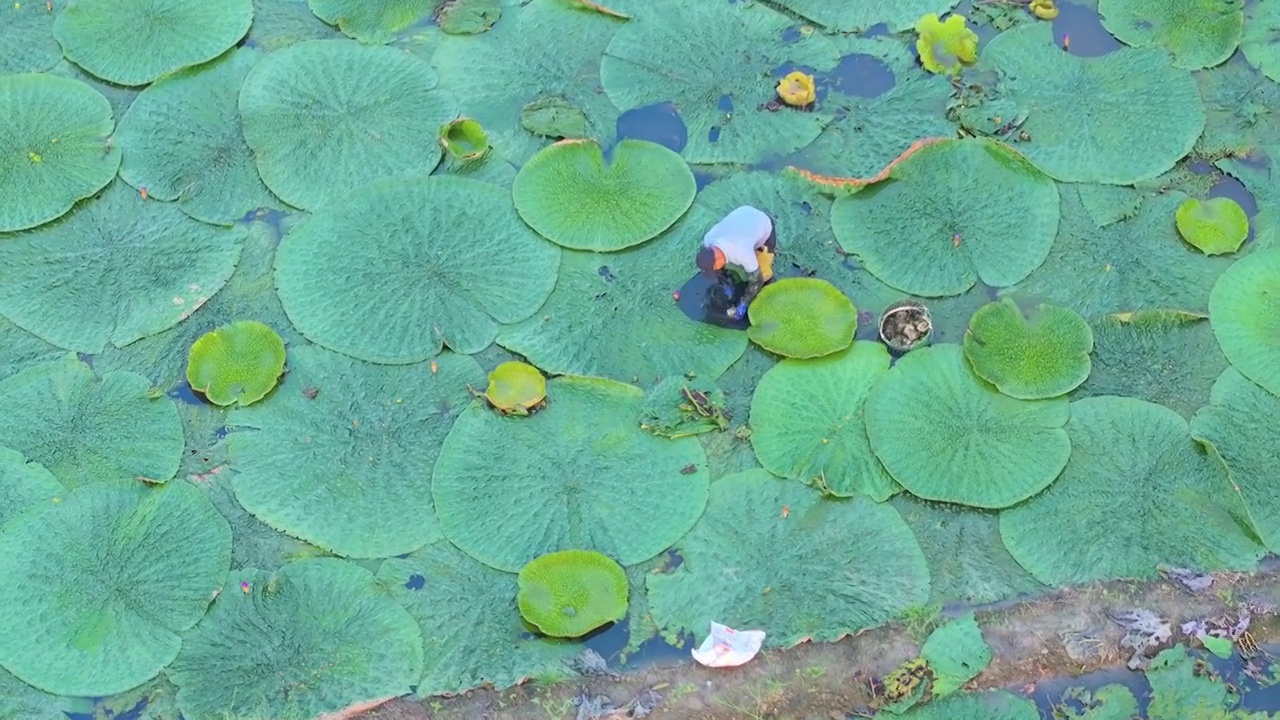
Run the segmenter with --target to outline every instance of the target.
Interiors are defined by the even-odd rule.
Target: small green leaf
[[[1231,639],[1217,636],[1206,635],[1200,639],[1204,646],[1212,653],[1219,658],[1228,659],[1234,654],[1234,645]]]
[[[218,405],[238,404],[245,406],[261,400],[273,388],[284,369],[285,349],[283,339],[271,327],[256,321],[238,321],[218,328],[200,337],[191,347],[188,360],[187,379],[192,388],[202,393],[212,402]]]
[[[933,695],[938,696],[950,695],[980,673],[992,660],[991,649],[984,640],[974,615],[971,611],[961,618],[948,622],[934,631],[926,640],[921,650],[921,655],[929,664],[934,672]]]
[[[538,369],[526,363],[515,361],[499,364],[488,376],[489,383],[485,395],[486,399],[496,408],[501,411],[523,414],[539,405],[546,397],[546,379]]]
[[[572,638],[580,637],[603,625],[622,619],[626,614],[628,599],[627,578],[621,566],[609,557],[594,551],[569,549],[540,556],[526,564],[519,572],[518,604],[522,616],[547,636]]]
[[[520,117],[521,127],[536,136],[554,138],[577,138],[587,135],[587,119],[582,110],[561,98],[550,96],[532,100],[521,109]]]
[[[1091,367],[1090,354],[1093,347],[1092,331],[1085,320],[1069,308],[1043,304],[1030,311],[1021,310],[1013,300],[1007,298],[1003,301],[990,303],[974,313],[964,337],[964,352],[976,374],[994,385],[1003,393],[1019,399],[1043,399],[1065,394],[1087,380]]]
[[[923,67],[933,73],[958,73],[964,65],[974,63],[977,58],[978,36],[966,26],[966,18],[959,15],[951,15],[943,23],[935,13],[929,13],[920,18],[915,27],[918,38],[916,45]]]
[[[814,358],[829,355],[848,347],[852,343],[858,320],[857,311],[852,302],[831,283],[817,278],[785,278],[766,286],[749,306],[748,310],[751,326],[748,331],[749,339],[772,353],[793,358]]]
[[[454,160],[462,162],[469,162],[481,159],[489,152],[490,148],[488,137],[481,124],[471,118],[458,118],[448,123],[441,128],[440,135],[441,144]]]
[[[373,3],[366,0],[309,0],[309,6],[316,15],[329,24],[338,26],[343,33],[364,43],[373,44],[386,44],[395,39],[397,33],[413,25],[431,13],[436,4],[436,0],[379,0]]]
[[[1189,198],[1179,205],[1175,214],[1177,228],[1182,238],[1208,255],[1231,253],[1238,250],[1248,236],[1249,219],[1242,207],[1234,200],[1224,197],[1217,197],[1205,201]]]

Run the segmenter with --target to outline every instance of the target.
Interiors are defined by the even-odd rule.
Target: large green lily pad
[[[974,313],[964,337],[964,352],[975,373],[1012,397],[1023,399],[1043,399],[1065,394],[1087,380],[1091,368],[1090,354],[1093,348],[1092,332],[1087,322],[1069,308],[1051,305],[1041,305],[1023,310],[1011,299],[988,304]]]
[[[91,716],[94,711],[94,702],[89,698],[73,698],[55,695],[44,692],[20,680],[0,667],[0,717],[17,718],[24,720],[66,720],[69,716],[82,715]]]
[[[658,144],[642,140],[624,139],[612,148],[607,165],[601,145],[589,140],[563,141],[541,151],[522,167],[512,186],[513,202],[523,221],[552,242],[571,249],[605,252],[624,249],[655,237],[676,222],[691,206],[697,191],[693,175],[680,155]]]
[[[305,720],[336,713],[357,704],[383,700],[408,693],[419,677],[423,666],[421,633],[412,617],[380,588],[370,572],[350,562],[331,558],[316,558],[290,563],[273,574],[249,568],[232,572],[208,615],[183,639],[182,651],[165,673],[178,686],[177,704],[186,718],[269,717],[279,720]]]
[[[779,0],[779,5],[819,25],[843,32],[864,31],[876,25],[887,24],[890,30],[901,31],[913,27],[918,17],[931,12],[940,15],[952,9],[958,4],[958,0],[865,0],[838,2],[827,0]]]
[[[221,586],[230,560],[231,530],[199,491],[183,482],[157,488],[137,484],[126,487],[94,482],[66,495],[60,503],[48,503],[9,522],[0,536],[0,592],[0,664],[22,680],[56,695],[99,696],[125,691],[154,677],[177,656],[181,642],[179,633],[196,624]]]
[[[980,280],[990,286],[1004,287],[1021,281],[1044,262],[1058,230],[1058,198],[1054,182],[1010,147],[984,138],[935,143],[920,150],[891,170],[890,181],[875,184],[856,194],[839,197],[832,208],[832,226],[843,249],[857,256],[867,269],[889,285],[914,295],[939,296],[962,294]]]
[[[428,697],[443,693],[458,693],[487,684],[505,689],[530,677],[553,677],[565,671],[562,660],[580,652],[580,645],[531,634],[513,602],[518,593],[517,576],[488,567],[468,556],[443,539],[402,558],[385,559],[378,572],[379,582],[418,622],[423,634],[424,673],[417,685],[417,697]]]
[[[549,637],[579,638],[602,626],[622,619],[627,613],[628,588],[626,575],[622,567],[604,554],[588,550],[567,549],[539,556],[521,568],[518,578],[519,591],[517,599],[522,617]]]
[[[1175,218],[1179,234],[1189,243],[1207,255],[1230,253],[1237,251],[1247,238],[1249,227],[1248,216],[1238,202],[1226,197],[1218,197],[1203,201],[1189,197],[1178,207]]]
[[[889,371],[890,357],[883,344],[859,341],[846,350],[815,360],[784,360],[763,374],[751,399],[751,444],[762,466],[774,474],[812,484],[824,492],[845,498],[860,492],[880,502],[901,490],[871,451],[863,418],[863,404],[872,384]]]
[[[955,602],[970,605],[990,603],[1021,595],[1036,595],[1048,589],[1018,564],[1004,546],[999,533],[998,513],[982,509],[922,500],[908,493],[901,493],[890,501],[914,533],[923,551],[929,566],[932,588],[929,604],[941,607]]]
[[[909,530],[893,508],[861,496],[845,499],[829,499],[802,486],[757,470],[729,475],[713,483],[705,517],[676,546],[683,563],[673,571],[648,575],[647,584],[652,615],[668,636],[687,631],[701,636],[713,620],[739,629],[765,629],[767,647],[789,647],[805,640],[828,641],[891,621],[911,606],[924,604],[929,592],[929,576],[923,555]]]
[[[1125,44],[1135,47],[1154,47],[1166,50],[1172,54],[1174,67],[1191,70],[1217,66],[1230,58],[1240,41],[1244,23],[1244,0],[1099,0],[1098,8],[1104,27]]]
[[[195,3],[184,0],[76,0],[59,13],[54,26],[55,35],[67,58],[95,76],[116,84],[128,86],[144,85],[166,74],[211,60],[235,45],[249,30],[253,15],[252,0],[207,0]]]
[[[942,698],[911,709],[900,716],[905,720],[1037,720],[1039,716],[1036,706],[1032,701],[1005,691],[989,691],[978,693],[962,693]]]
[[[1001,513],[1001,535],[1013,556],[1041,581],[1056,586],[1122,578],[1146,579],[1156,577],[1158,564],[1200,570],[1245,570],[1253,567],[1264,551],[1245,531],[1239,520],[1246,510],[1230,488],[1216,460],[1196,447],[1185,419],[1167,408],[1134,398],[1098,397],[1073,402],[1067,431],[1071,439],[1072,455],[1060,478],[1035,498]]]
[[[891,475],[909,491],[922,498],[987,508],[1004,508],[1020,502],[1050,486],[1066,464],[1073,448],[1064,429],[1070,413],[1066,399],[1020,400],[1004,395],[972,373],[958,344],[941,344],[915,350],[899,359],[893,368],[874,384],[865,402],[864,413],[870,445]]]
[[[1195,153],[1200,156],[1219,158],[1231,163],[1252,153],[1260,145],[1280,142],[1280,83],[1270,82],[1246,62],[1229,62],[1220,67],[1194,73],[1208,114],[1205,131],[1197,142]]]
[[[68,0],[59,0],[50,6],[40,2],[17,2],[0,4],[0,75],[41,72],[51,69],[62,60],[62,51],[53,34],[53,27],[56,14],[65,8]]]
[[[253,23],[249,32],[249,44],[267,51],[277,50],[302,41],[341,38],[341,33],[317,17],[311,10],[307,0],[253,0],[254,10]]]
[[[438,353],[443,344],[458,352],[475,353],[490,345],[498,333],[498,323],[517,323],[533,315],[553,291],[560,262],[560,249],[544,241],[520,222],[505,191],[491,184],[463,178],[443,176],[401,180],[390,179],[372,183],[321,210],[286,236],[277,253],[276,281],[283,306],[296,328],[313,343],[371,362],[396,364],[419,362]]]
[[[161,201],[178,201],[179,207],[197,220],[229,226],[257,208],[281,205],[262,183],[241,126],[238,98],[245,77],[264,54],[259,50],[244,47],[201,67],[180,71],[145,89],[124,114],[114,139],[123,151],[120,176],[134,188],[146,188],[149,196]]]
[[[100,195],[57,221],[13,236],[0,236],[0,313],[21,327],[60,347],[86,353],[100,353],[108,342],[119,347],[170,328],[189,316],[225,284],[239,260],[245,229],[210,226],[192,219],[173,204],[145,201],[122,181],[115,181]]]
[[[1238,694],[1229,691],[1226,683],[1199,671],[1201,659],[1189,653],[1186,646],[1179,644],[1163,650],[1150,662],[1146,674],[1152,690],[1147,709],[1150,720],[1179,720],[1204,717],[1231,720],[1263,720],[1260,716],[1241,709],[1231,711],[1238,706]]]
[[[379,558],[410,552],[441,537],[432,509],[430,477],[441,443],[468,395],[467,385],[483,386],[485,373],[471,357],[445,353],[435,361],[437,372],[432,373],[426,363],[404,366],[369,365],[319,348],[304,346],[290,350],[290,370],[270,401],[232,412],[227,424],[240,428],[228,437],[232,461],[238,472],[233,482],[237,498],[247,509],[270,526],[337,554],[358,558]]]
[[[301,42],[269,54],[249,72],[238,99],[247,143],[256,156],[258,170],[267,187],[288,204],[311,211],[325,208],[352,189],[381,178],[428,175],[440,161],[442,152],[437,137],[439,127],[456,115],[451,99],[436,89],[436,74],[425,61],[390,47],[363,45],[353,40],[316,40]]]
[[[655,383],[668,376],[692,373],[714,379],[742,355],[748,340],[743,332],[692,321],[678,307],[672,296],[697,270],[693,260],[703,234],[719,219],[698,202],[673,230],[645,244],[610,254],[563,250],[556,286],[541,309],[525,321],[501,327],[496,342],[550,374],[575,374],[599,376],[627,382]]]
[[[688,142],[682,153],[690,163],[754,163],[770,155],[797,150],[815,139],[835,115],[821,105],[809,112],[786,108],[772,113],[762,106],[775,98],[775,70],[789,63],[823,72],[834,68],[841,54],[828,36],[815,32],[791,42],[780,42],[784,31],[793,24],[790,18],[762,3],[691,2],[679,3],[628,22],[613,35],[600,64],[600,80],[606,95],[619,109],[626,110],[669,101],[675,105],[688,130]],[[733,106],[731,113],[720,98],[727,97]]]
[[[456,95],[465,115],[476,119],[486,129],[495,152],[511,162],[523,165],[544,143],[521,127],[522,110],[531,104],[559,107],[563,113],[581,114],[581,120],[572,136],[608,141],[614,139],[618,110],[598,91],[601,57],[614,32],[628,22],[599,13],[581,11],[563,0],[534,0],[519,7],[507,3],[501,20],[488,31],[477,35],[444,34],[432,59],[442,87]],[[560,36],[572,32],[573,42],[548,43],[547,38]]]
[[[187,379],[192,388],[200,392],[217,405],[249,405],[265,397],[275,386],[284,369],[285,359],[285,348],[283,340],[270,326],[257,321],[243,320],[216,329],[202,336],[192,345],[187,368]]]
[[[0,115],[5,118],[6,131],[0,139],[0,233],[28,229],[60,217],[78,201],[92,195],[110,183],[121,162],[121,151],[107,140],[114,127],[111,105],[102,95],[78,81],[47,74],[0,75]]]
[[[1224,465],[1234,490],[1239,493],[1254,529],[1272,552],[1280,547],[1280,500],[1276,494],[1276,482],[1280,475],[1280,458],[1275,450],[1280,446],[1280,434],[1276,420],[1280,415],[1280,399],[1251,382],[1236,369],[1228,368],[1214,385],[1209,405],[1200,409],[1192,419],[1190,429],[1192,437],[1210,447]]]
[[[1090,377],[1073,394],[1073,400],[1102,395],[1135,397],[1163,405],[1190,419],[1196,410],[1208,402],[1211,387],[1229,363],[1219,348],[1206,315],[1174,311],[1152,310],[1106,316],[1096,321],[1092,327],[1095,340]]]
[[[596,550],[627,566],[642,562],[665,550],[693,526],[705,507],[709,481],[705,455],[694,437],[672,440],[655,437],[639,428],[638,419],[644,396],[636,387],[598,378],[564,377],[548,382],[549,407],[529,418],[504,418],[476,402],[461,414],[446,438],[430,484],[444,536],[473,557],[497,569],[515,572],[534,557],[567,548]]]
[[[97,377],[89,366],[70,355],[61,360],[33,366],[0,382],[0,406],[6,409],[0,416],[0,445],[20,452],[30,460],[41,464],[69,489],[97,481],[164,483],[175,476],[185,444],[182,429],[173,401],[151,395],[149,381],[133,372],[117,371]]]
[[[1224,354],[1243,375],[1275,395],[1280,395],[1280,248],[1270,248],[1252,253],[1231,265],[1218,279],[1209,298],[1209,315],[1211,325]]]
[[[825,356],[848,347],[852,341],[858,322],[858,313],[852,302],[832,284],[819,278],[785,278],[766,286],[748,307],[751,326],[747,334],[751,340],[765,349],[782,356],[796,358],[813,358]]]
[[[65,355],[66,351],[51,344],[17,326],[7,319],[0,317],[0,381],[24,369],[40,363],[55,360]]]
[[[1071,308],[1091,321],[1105,314],[1158,309],[1203,312],[1208,308],[1210,288],[1232,261],[1226,257],[1208,257],[1186,244],[1178,235],[1172,218],[1186,195],[1173,191],[1145,199],[1135,216],[1102,226],[1092,218],[1081,201],[1079,192],[1071,185],[1061,185],[1062,215],[1057,237],[1043,265],[1007,293]]]
[[[374,44],[385,44],[395,39],[397,34],[429,16],[437,4],[434,0],[382,0],[375,2],[364,0],[309,0],[309,5],[315,14],[329,24],[338,26],[345,34],[365,43]]]
[[[0,447],[0,527],[12,518],[33,507],[58,501],[66,491],[65,487],[45,468],[37,462],[28,462],[22,453],[5,447]]]
[[[1150,48],[1125,48],[1092,58],[1063,52],[1054,39],[1051,23],[1028,23],[1000,33],[983,48],[980,64],[999,71],[1002,79],[994,89],[1006,108],[1026,115],[1021,127],[1032,139],[1019,145],[1019,150],[1047,174],[1060,181],[1127,184],[1158,176],[1190,151],[1205,126],[1206,116],[1196,84],[1189,72],[1175,68],[1167,52]]]
[[[1280,45],[1276,44],[1280,36],[1280,8],[1273,3],[1258,2],[1252,4],[1246,9],[1244,29],[1240,45],[1242,52],[1250,64],[1272,80],[1280,82]]]

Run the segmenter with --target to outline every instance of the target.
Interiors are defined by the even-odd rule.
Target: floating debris
[[[1213,577],[1206,573],[1198,573],[1187,569],[1165,566],[1160,566],[1157,570],[1168,580],[1177,584],[1190,593],[1198,593],[1209,588],[1213,582]]]
[[[1149,610],[1143,609],[1136,609],[1114,614],[1107,615],[1127,631],[1121,642],[1121,646],[1135,651],[1126,665],[1133,670],[1143,669],[1151,659],[1147,652],[1169,641],[1172,636],[1172,625]]]

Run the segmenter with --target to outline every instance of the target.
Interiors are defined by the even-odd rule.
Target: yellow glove
[[[773,264],[775,255],[766,248],[760,248],[755,251],[763,281],[768,282],[773,278]]]

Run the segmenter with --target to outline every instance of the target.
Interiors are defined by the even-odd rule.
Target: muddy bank
[[[418,701],[400,699],[358,716],[362,720],[573,720],[579,715],[574,698],[605,696],[619,708],[639,698],[644,705],[661,698],[646,717],[688,720],[736,720],[749,719],[842,720],[873,704],[871,682],[917,654],[920,641],[942,617],[936,615],[874,630],[830,644],[804,644],[788,650],[765,651],[746,667],[713,671],[690,662],[677,665],[653,666],[615,676],[578,677],[552,685],[529,683],[503,691],[477,690],[455,697]],[[1135,651],[1121,645],[1126,632],[1109,616],[1138,608],[1149,609],[1171,624],[1174,642],[1188,642],[1177,629],[1182,622],[1198,619],[1234,619],[1244,603],[1275,605],[1280,598],[1280,565],[1269,561],[1258,574],[1217,574],[1210,588],[1194,593],[1171,581],[1103,583],[1055,591],[1032,599],[976,609],[976,615],[994,655],[992,663],[966,689],[1006,688],[1029,696],[1041,680],[1079,675],[1129,662]],[[1272,614],[1253,618],[1248,638],[1263,646],[1280,642],[1280,621]],[[631,717],[625,710],[605,717]]]

